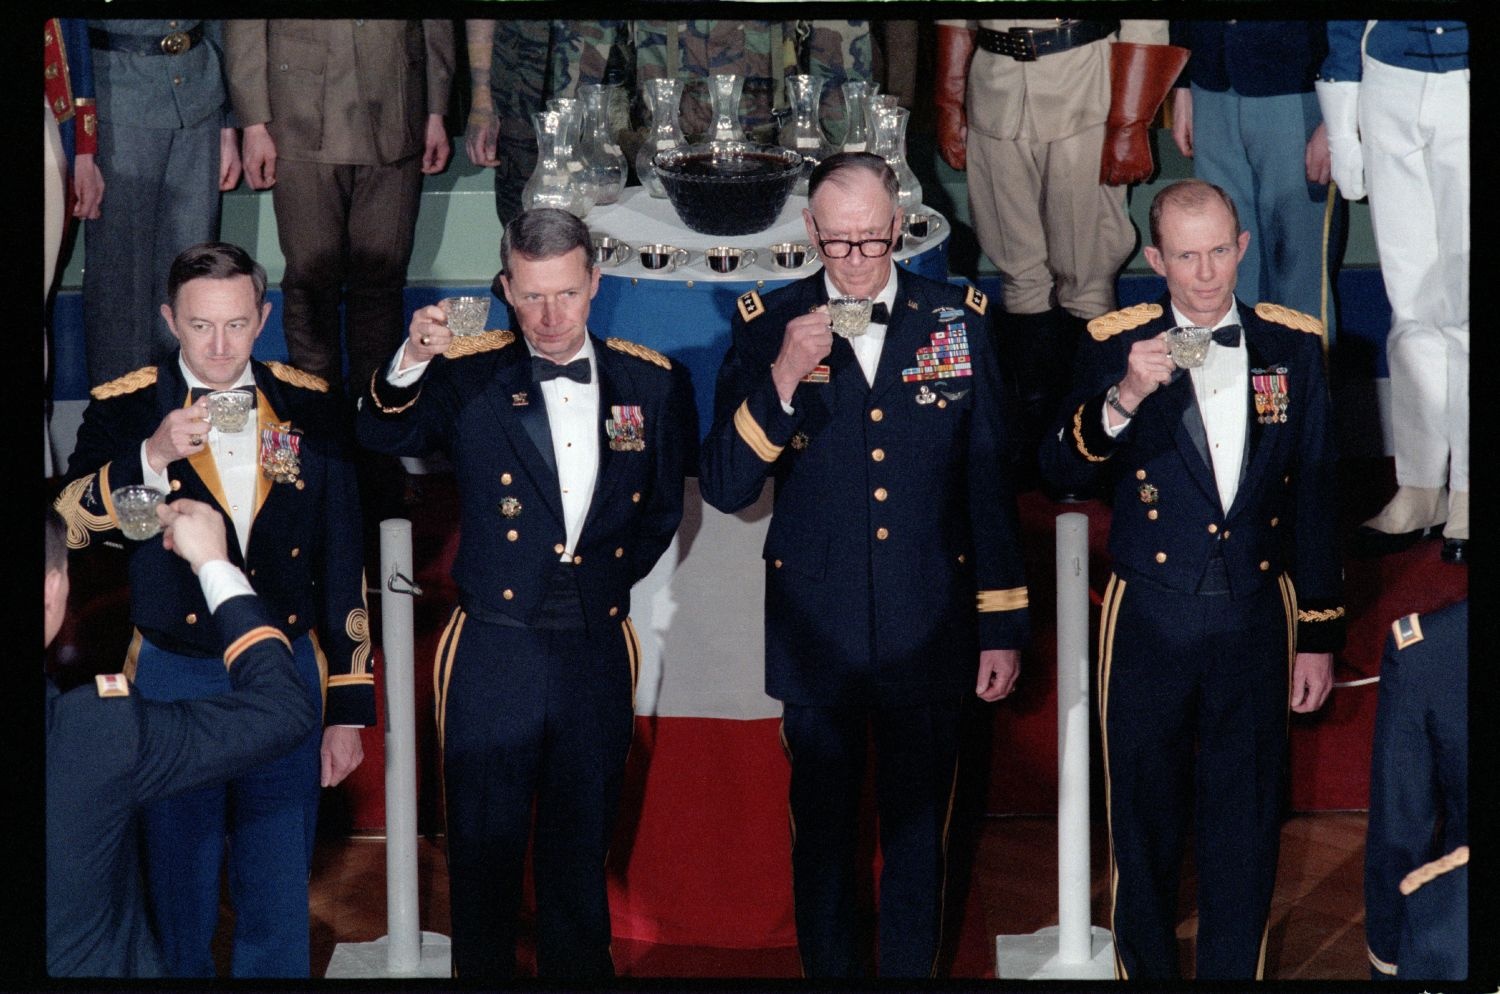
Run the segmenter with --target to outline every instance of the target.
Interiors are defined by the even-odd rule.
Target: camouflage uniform
[[[681,112],[682,131],[690,139],[706,133],[712,115],[703,79],[714,73],[738,73],[745,77],[741,115],[748,139],[775,142],[778,124],[777,116],[788,108],[784,78],[804,71],[826,79],[820,110],[826,131],[839,140],[844,134],[842,83],[850,79],[873,79],[873,46],[869,21],[750,21],[710,20],[639,20],[631,23],[635,47],[636,99],[645,80],[667,76],[687,77]],[[637,119],[648,124],[642,107]]]
[[[496,211],[503,225],[520,212],[520,195],[536,164],[537,149],[531,115],[544,109],[547,100],[554,97],[574,97],[581,83],[622,83],[622,91],[630,86],[631,40],[625,21],[521,20],[495,21],[490,70],[490,89],[499,127],[496,152],[501,164],[495,167]],[[611,111],[617,133],[628,128],[627,98],[622,95]]]

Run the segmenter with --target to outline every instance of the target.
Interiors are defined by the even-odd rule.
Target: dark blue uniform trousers
[[[1287,742],[1288,687],[1295,605],[1288,580],[1267,583],[1251,596],[1175,593],[1142,580],[1112,576],[1105,593],[1100,631],[1099,702],[1104,738],[1112,864],[1113,928],[1119,972],[1123,979],[1175,978],[1179,973],[1175,933],[1180,865],[1188,817],[1193,819],[1198,888],[1197,979],[1259,977],[1266,923],[1274,887]]]
[[[454,975],[461,978],[506,978],[514,975],[517,924],[526,849],[535,798],[534,873],[539,974],[550,977],[612,977],[605,865],[633,729],[633,683],[639,651],[631,628],[610,624],[598,629],[546,630],[486,622],[459,608],[440,642],[435,671],[447,822]]]
[[[876,757],[875,785],[882,866],[879,887],[878,974],[888,977],[929,977],[933,973],[941,937],[947,837],[955,784],[962,697],[929,704],[892,707],[821,707],[785,704],[782,732],[791,767],[790,802],[793,837],[793,887],[798,944],[806,977],[859,977],[867,973],[856,898],[860,795],[872,730]]]
[[[213,977],[216,971],[210,947],[219,916],[221,867],[228,837],[230,893],[235,915],[231,972],[234,977],[308,977],[310,969],[308,887],[319,800],[321,723],[290,752],[233,780],[157,802],[144,808],[143,827],[148,896],[169,977]],[[142,639],[134,682],[144,698],[163,701],[201,699],[233,690],[222,657],[195,657],[172,653]],[[312,641],[306,634],[292,643],[296,668],[321,715],[320,677]]]

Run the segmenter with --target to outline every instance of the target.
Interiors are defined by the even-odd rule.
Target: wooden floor
[[[1268,939],[1266,979],[1325,980],[1367,980],[1363,930],[1362,861],[1366,818],[1363,812],[1296,815],[1286,821]],[[1028,934],[1056,922],[1056,828],[1054,818],[988,817],[980,827],[964,911],[954,929],[958,944],[945,977],[992,978],[995,934]],[[311,887],[313,975],[322,977],[337,942],[370,941],[386,933],[386,904],[383,838],[335,838],[319,841]],[[794,949],[747,951],[654,947],[616,942],[615,957],[624,976],[796,977],[799,973]],[[448,934],[447,877],[440,838],[419,838],[420,921],[424,930]],[[1195,878],[1190,858],[1184,867],[1179,942],[1183,974],[1190,978],[1197,921],[1192,909]],[[1104,831],[1093,832],[1093,922],[1107,925],[1108,907]],[[216,945],[222,973],[227,965],[227,920]]]

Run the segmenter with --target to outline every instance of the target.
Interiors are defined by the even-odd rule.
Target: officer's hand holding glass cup
[[[149,485],[135,484],[113,489],[110,496],[121,531],[126,538],[136,541],[144,541],[153,537],[161,531],[161,525],[157,513],[157,507],[165,497],[163,491]]]
[[[1206,358],[1212,338],[1211,328],[1187,325],[1172,328],[1164,332],[1172,360],[1179,370],[1198,368],[1202,366]]]
[[[213,391],[207,395],[208,407],[208,420],[211,426],[221,433],[235,434],[245,429],[255,402],[255,395],[247,390],[237,389]]]

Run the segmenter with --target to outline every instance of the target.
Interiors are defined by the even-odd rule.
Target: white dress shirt
[[[590,368],[590,381],[585,384],[563,377],[556,377],[536,385],[544,399],[557,467],[566,534],[564,560],[571,560],[593,497],[599,464],[600,413],[598,371],[592,340],[586,334],[582,346],[569,362],[587,358]]]
[[[243,556],[248,549],[257,493],[259,466],[259,424],[253,412],[240,432],[223,433],[205,422],[204,444],[211,453],[229,505],[229,515]],[[157,473],[151,467],[146,455],[146,441],[142,442],[141,450],[142,482],[170,493],[170,480],[165,472]],[[178,363],[183,377],[189,388],[208,389],[206,385],[190,371],[179,354]],[[240,387],[255,387],[253,372],[247,363],[242,374],[229,389]]]

